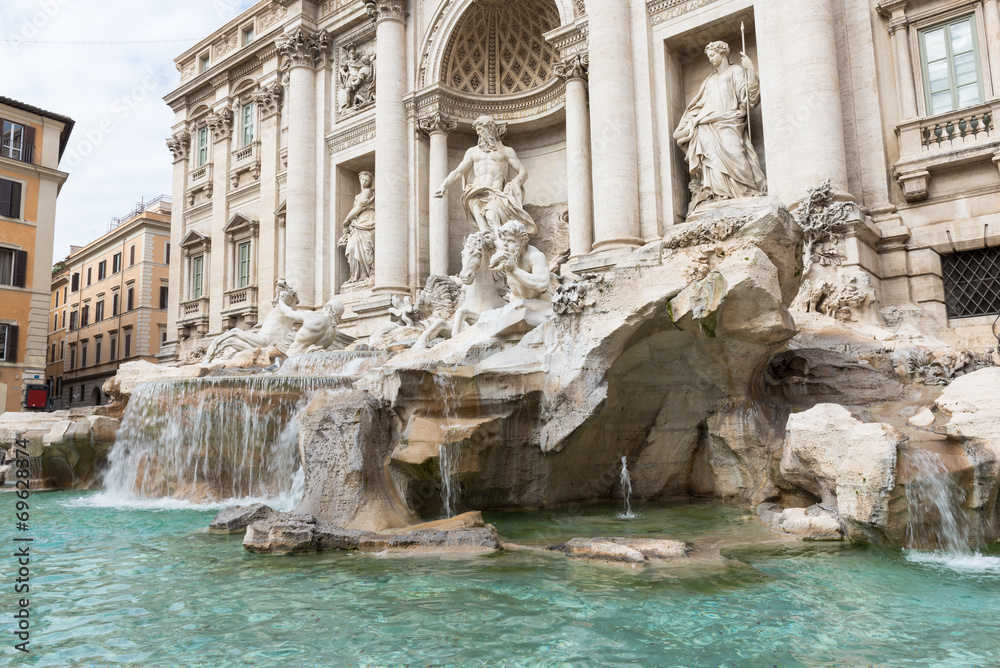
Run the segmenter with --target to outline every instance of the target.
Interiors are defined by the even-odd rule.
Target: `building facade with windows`
[[[70,255],[58,265],[51,281],[46,381],[52,386],[54,407],[59,408],[99,405],[107,400],[101,389],[105,380],[113,376],[122,362],[142,359],[154,362],[166,337],[169,270],[171,259],[170,227],[171,205],[169,197],[162,196],[142,204],[125,216],[113,219],[108,232],[85,247],[74,247]]]
[[[182,256],[173,268],[168,351],[184,357],[230,327],[249,327],[272,309],[274,279],[283,277],[298,290],[304,306],[316,307],[335,296],[347,305],[344,328],[362,338],[387,317],[391,296],[414,295],[431,274],[457,274],[464,237],[471,232],[458,187],[438,199],[434,192],[477,140],[473,124],[482,114],[492,115],[529,174],[523,200],[541,215],[555,210],[564,218],[571,268],[600,272],[640,245],[658,242],[673,225],[686,221],[692,197],[687,159],[673,134],[713,68],[704,51],[709,42],[725,41],[735,65],[745,50],[759,76],[760,104],[750,111],[748,138],[760,159],[769,194],[794,209],[811,189],[829,179],[838,200],[854,202],[860,214],[846,233],[845,265],[864,275],[888,324],[900,327],[903,319],[953,339],[987,342],[1000,302],[1000,10],[992,0],[263,0],[175,59],[182,83],[165,98],[176,115],[168,145],[174,156],[173,240]],[[374,172],[374,275],[366,282],[352,281],[339,244],[364,171]]]
[[[47,303],[51,273],[57,196],[68,175],[57,168],[74,124],[71,119],[4,97],[0,97],[0,259],[0,411],[20,411],[24,408],[26,386],[45,384]]]

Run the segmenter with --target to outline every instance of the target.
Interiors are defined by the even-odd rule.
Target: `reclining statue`
[[[334,342],[337,336],[337,326],[345,310],[344,304],[337,300],[330,300],[320,311],[297,311],[279,300],[278,307],[287,318],[293,323],[301,325],[286,353],[289,358],[302,354],[327,350]]]
[[[202,361],[203,364],[208,364],[226,349],[231,349],[237,352],[274,346],[282,352],[286,352],[293,341],[294,335],[293,323],[280,308],[273,308],[264,320],[249,330],[234,328],[216,338],[208,348]],[[275,285],[275,297],[271,305],[275,306],[284,305],[291,309],[298,305],[299,301],[297,293],[283,278],[279,278]]]

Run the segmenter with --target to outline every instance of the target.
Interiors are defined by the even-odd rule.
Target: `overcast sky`
[[[70,175],[58,199],[54,261],[67,256],[70,244],[83,245],[105,233],[112,217],[127,214],[141,200],[172,192],[172,157],[165,144],[173,122],[173,114],[162,98],[180,82],[172,59],[257,1],[255,0],[0,0],[0,94],[72,118],[77,122],[60,167]],[[117,44],[72,44],[68,42],[113,42]]]

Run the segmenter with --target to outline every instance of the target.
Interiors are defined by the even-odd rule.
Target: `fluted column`
[[[593,179],[595,235],[594,250],[637,247],[643,245],[640,233],[637,134],[635,115],[635,94],[629,0],[602,0],[588,3],[589,25],[589,78],[592,104],[590,110],[591,125],[596,131],[592,137]]]
[[[448,161],[448,135],[457,128],[457,122],[438,112],[418,120],[420,131],[428,136],[430,144],[429,157],[429,264],[431,275],[449,275],[449,266],[450,252],[449,197],[446,189],[443,197],[438,198],[434,196],[439,186],[447,177],[450,171]]]
[[[587,99],[587,80],[589,60],[588,54],[577,54],[565,61],[557,64],[554,69],[555,73],[566,81],[565,101],[567,156],[567,180],[571,257],[578,257],[590,253],[594,241],[593,190],[591,156],[591,138],[589,114]]]
[[[377,97],[375,112],[376,137],[375,142],[376,167],[375,172],[375,209],[376,227],[375,242],[374,293],[409,292],[408,214],[407,197],[408,189],[407,124],[403,99],[406,93],[406,66],[405,0],[364,0],[367,9],[376,25],[377,55],[376,63]]]
[[[837,192],[847,193],[847,167],[834,14],[830,0],[762,0],[754,7],[759,9],[757,30],[765,139],[767,143],[767,174],[769,191],[788,204],[798,201],[813,187],[829,178]]]
[[[287,218],[287,234],[285,248],[286,279],[297,291],[303,308],[316,307],[315,264],[316,187],[315,116],[315,68],[317,60],[329,46],[329,36],[324,32],[315,33],[300,27],[291,34],[279,39],[276,44],[279,52],[291,61],[286,109],[288,116],[288,157],[286,198]]]
[[[897,88],[899,96],[899,110],[901,119],[906,120],[916,117],[917,113],[915,85],[909,41],[909,31],[905,19],[901,21],[894,20],[890,24],[891,41],[896,54],[897,74]]]
[[[1000,2],[996,0],[984,0],[985,27],[987,38],[986,40],[993,85],[993,98],[1000,98]]]

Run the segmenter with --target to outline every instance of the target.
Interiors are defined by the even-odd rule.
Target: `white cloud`
[[[149,2],[129,0],[4,0],[0,5],[0,62],[4,63],[0,94],[73,118],[77,122],[60,168],[70,174],[58,200],[54,259],[65,257],[71,245],[84,245],[106,231],[112,217],[124,215],[141,200],[172,192],[172,159],[165,144],[175,117],[162,98],[180,82],[172,59],[250,6],[256,0],[177,0]],[[69,42],[132,42],[128,44],[65,44]]]

